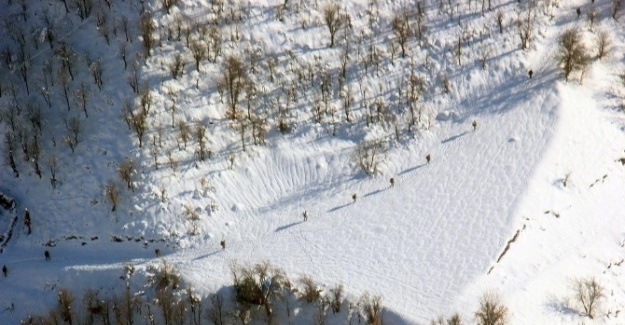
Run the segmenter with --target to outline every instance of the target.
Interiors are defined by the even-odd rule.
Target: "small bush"
[[[364,314],[366,318],[367,324],[372,325],[383,325],[383,307],[381,303],[382,299],[380,296],[371,296],[366,292],[361,299],[363,305],[362,306]]]
[[[124,181],[129,189],[133,190],[132,178],[135,168],[134,163],[132,160],[126,159],[119,165],[118,169],[118,173],[122,181]]]
[[[117,211],[116,210],[117,204],[119,203],[120,199],[120,194],[117,185],[113,182],[111,182],[106,186],[105,191],[105,196],[112,206],[111,212]]]
[[[175,289],[179,287],[181,279],[179,275],[173,266],[167,263],[167,261],[163,259],[162,262],[162,266],[160,267],[152,265],[148,269],[149,276],[148,279],[150,283],[157,291],[161,291],[168,288]]]
[[[335,288],[331,289],[330,292],[329,303],[331,308],[334,313],[339,313],[341,309],[341,306],[345,297],[344,290],[344,286],[341,284],[335,286]]]
[[[456,313],[448,319],[446,319],[442,316],[435,320],[432,320],[430,324],[433,325],[462,325],[462,321],[459,314],[457,313]]]
[[[478,325],[503,325],[507,324],[508,313],[508,309],[501,303],[500,298],[496,295],[491,293],[487,293],[481,298],[479,310],[475,313]]]
[[[243,305],[260,305],[264,306],[267,316],[272,315],[272,302],[277,298],[283,297],[285,290],[290,288],[290,283],[281,269],[273,267],[267,262],[263,262],[250,267],[239,267],[235,264],[230,268],[233,276],[235,292],[235,298],[237,302]]]
[[[74,296],[66,289],[61,289],[58,294],[58,312],[64,322],[72,324],[73,314],[73,310],[72,306],[74,301]]]
[[[375,174],[378,170],[379,165],[382,161],[384,153],[384,148],[383,144],[379,141],[373,141],[369,142],[366,142],[358,146],[354,155],[354,158],[359,168],[363,171],[368,175]]]
[[[301,298],[302,299],[306,300],[307,303],[311,303],[319,301],[321,298],[321,291],[314,282],[310,276],[304,276],[300,279],[300,283],[304,286]]]

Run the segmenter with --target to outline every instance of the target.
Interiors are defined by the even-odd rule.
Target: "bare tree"
[[[19,72],[20,76],[21,76],[25,86],[28,95],[30,93],[29,80],[29,73],[32,62],[29,54],[26,48],[22,49],[24,50],[19,51],[19,57],[18,61],[15,66]]]
[[[132,176],[134,175],[135,169],[135,165],[133,161],[129,159],[125,159],[119,166],[118,169],[118,173],[122,181],[126,183],[128,189],[133,190],[134,190],[132,182]]]
[[[78,8],[79,15],[81,18],[83,20],[89,17],[93,9],[93,4],[92,0],[76,0],[75,2]]]
[[[458,64],[459,66],[463,64],[461,62],[462,56],[462,47],[463,43],[462,40],[462,36],[460,33],[457,38],[457,40],[454,53]]]
[[[138,138],[139,143],[139,147],[142,147],[143,135],[147,132],[148,126],[147,117],[147,113],[144,109],[139,109],[138,112],[129,111],[130,117],[129,115],[129,120],[131,124],[131,127],[136,134]]]
[[[129,84],[134,93],[139,93],[139,66],[136,60],[133,60],[130,65],[131,70],[131,74],[127,77],[128,84]]]
[[[234,120],[237,118],[237,107],[241,95],[245,88],[248,79],[244,64],[240,58],[235,56],[230,56],[225,59],[221,80],[219,82],[218,86],[228,94],[228,101],[229,111],[227,114],[227,118]]]
[[[147,84],[144,84],[144,85],[141,89],[139,97],[140,109],[146,113],[146,115],[149,114],[153,101],[153,97],[151,92]]]
[[[504,22],[505,17],[504,16],[504,12],[500,10],[498,10],[496,14],[496,18],[497,24],[499,28],[500,34],[504,33],[503,32]]]
[[[480,54],[480,61],[482,69],[486,70],[487,66],[487,62],[490,55],[490,51],[486,50],[483,50]]]
[[[206,58],[207,52],[206,47],[201,43],[197,41],[193,41],[190,46],[190,49],[192,53],[193,57],[195,61],[196,71],[200,73],[200,62]]]
[[[361,303],[363,310],[363,312],[367,320],[367,324],[374,325],[383,325],[383,318],[382,320],[384,310],[382,304],[382,298],[379,296],[371,296],[366,292],[361,298]]]
[[[593,319],[599,311],[601,299],[605,297],[604,289],[596,280],[595,278],[591,278],[587,279],[579,279],[575,281],[573,287],[575,300],[580,306],[584,315],[590,317],[588,318]]]
[[[89,64],[89,68],[92,74],[94,81],[94,82],[98,87],[100,91],[103,83],[102,77],[103,73],[103,69],[101,60],[99,59],[95,61],[94,61]]]
[[[184,207],[183,214],[186,220],[190,222],[192,227],[191,232],[192,235],[197,235],[199,234],[198,227],[198,221],[200,220],[200,216],[197,210],[194,208],[190,206],[185,205]]]
[[[423,38],[424,35],[426,30],[425,23],[425,10],[424,10],[422,1],[418,1],[417,4],[417,27],[416,25],[417,38],[420,46],[421,46]]]
[[[122,27],[124,31],[125,36],[125,40],[126,42],[130,42],[131,37],[130,32],[129,20],[128,17],[124,16],[122,16]]]
[[[577,29],[571,28],[562,33],[559,38],[559,50],[556,58],[558,63],[562,69],[566,81],[568,81],[570,74],[575,71],[583,69],[589,62],[589,57],[586,49],[582,42],[580,33]]]
[[[417,69],[411,69],[411,74],[409,80],[409,85],[408,89],[407,96],[410,112],[410,116],[409,131],[412,132],[412,127],[418,123],[416,121],[421,119],[420,112],[420,109],[418,114],[417,112],[418,108],[418,102],[426,88],[425,89],[426,84],[424,78],[416,75],[415,70]],[[418,120],[417,115],[419,115]]]
[[[117,211],[116,210],[117,205],[121,199],[120,195],[119,190],[117,186],[114,182],[111,181],[106,185],[105,190],[105,196],[112,206],[111,212]]]
[[[86,118],[88,118],[87,105],[88,107],[88,101],[91,94],[88,88],[84,82],[81,82],[79,87],[76,93],[76,97],[80,106],[82,109],[84,113]]]
[[[179,134],[179,138],[182,143],[183,143],[184,147],[185,151],[189,140],[191,137],[191,130],[189,126],[185,121],[181,120],[178,123]]]
[[[127,43],[125,42],[123,42],[119,44],[119,46],[118,55],[121,57],[124,63],[124,70],[128,69],[127,68]]]
[[[33,165],[36,174],[40,179],[42,178],[42,174],[41,167],[39,162],[40,162],[41,151],[39,138],[37,133],[36,132],[32,134],[31,140],[29,146],[31,161]]]
[[[16,132],[17,125],[19,112],[18,106],[13,103],[9,104],[9,105],[4,107],[0,112],[0,120],[3,120],[8,122],[11,128],[11,132]]]
[[[80,120],[77,116],[73,117],[68,120],[70,121],[64,119],[64,121],[68,134],[65,139],[65,141],[68,145],[72,151],[73,154],[75,148],[79,142],[79,136],[82,132],[82,126]]]
[[[343,20],[340,14],[340,8],[338,4],[334,3],[328,3],[324,8],[324,20],[327,27],[330,33],[331,42],[330,43],[330,47],[334,46],[336,34],[339,31],[343,24]]]
[[[47,160],[47,165],[50,172],[50,181],[53,188],[56,188],[56,185],[57,181],[56,176],[58,165],[58,159],[54,156],[49,156]]]
[[[156,27],[152,19],[151,14],[146,10],[140,17],[139,29],[140,28],[143,45],[147,56],[151,56],[151,51],[155,44],[154,34]]]
[[[384,147],[381,141],[371,141],[369,142],[365,142],[359,145],[356,150],[354,158],[357,163],[359,167],[365,174],[370,175],[375,174],[378,170],[379,165],[384,154]]]
[[[58,74],[58,78],[60,83],[62,87],[64,98],[69,112],[71,110],[70,99],[70,84],[69,86],[70,81],[69,77],[65,69],[61,69]]]
[[[203,161],[208,158],[210,159],[210,151],[208,147],[206,136],[206,129],[202,124],[198,124],[195,129],[195,136],[198,146],[197,150],[196,150],[198,157],[199,161]]]
[[[207,48],[207,56],[209,60],[211,60],[210,56],[211,48],[213,56],[212,62],[216,62],[217,58],[221,55],[222,42],[222,38],[221,29],[216,27],[212,27],[208,32],[209,38],[209,42],[206,44],[211,44]]]
[[[66,71],[73,82],[74,79],[73,66],[75,63],[77,56],[71,48],[66,42],[61,42],[59,51],[57,53],[61,61],[62,65],[62,70],[66,70]]]
[[[507,323],[508,313],[508,309],[501,302],[499,297],[492,293],[488,293],[483,296],[481,300],[479,310],[475,314],[477,321],[478,325],[504,325]]]
[[[174,60],[170,63],[169,68],[172,78],[176,79],[183,74],[184,63],[182,58],[180,54],[176,54],[174,57]]]
[[[392,22],[392,26],[393,32],[401,48],[402,58],[405,58],[406,54],[406,43],[408,39],[412,34],[412,30],[410,26],[408,16],[405,11],[401,13],[395,13]]]
[[[16,166],[15,159],[16,141],[14,133],[10,132],[6,132],[4,137],[5,149],[6,158],[16,178],[19,178],[19,173]]]
[[[597,58],[600,60],[604,58],[604,57],[608,55],[610,48],[612,42],[611,41],[609,33],[605,30],[600,30],[598,33],[598,37],[596,42],[597,52]]]
[[[521,48],[525,50],[529,48],[529,44],[531,39],[533,27],[532,17],[531,16],[533,11],[529,10],[528,11],[527,17],[525,21],[520,17],[517,19],[517,23],[519,35],[521,42]]]

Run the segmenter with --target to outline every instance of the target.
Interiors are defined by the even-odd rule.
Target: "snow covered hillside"
[[[309,274],[325,293],[340,282],[350,298],[368,292],[382,297],[388,323],[425,324],[441,315],[448,317],[457,312],[467,324],[475,323],[481,296],[496,293],[509,311],[509,324],[623,324],[625,282],[620,277],[625,257],[625,222],[619,213],[625,208],[625,141],[625,6],[621,1],[446,1],[162,0],[60,0],[0,0],[0,123],[1,143],[0,193],[16,203],[0,205],[0,265],[7,266],[7,277],[0,277],[0,323],[12,324],[55,307],[58,289],[112,291],[126,280],[140,293],[152,269],[166,261],[203,297],[232,285],[231,265],[269,261],[295,279]],[[572,286],[577,280],[594,278],[605,290],[598,313],[591,319],[575,301]],[[560,58],[562,34],[573,29],[587,53],[576,57],[566,82]],[[314,318],[292,318],[279,314],[279,319],[288,323],[314,322]],[[25,207],[30,211],[31,224],[24,223]],[[124,276],[130,268],[137,273],[131,281]]]

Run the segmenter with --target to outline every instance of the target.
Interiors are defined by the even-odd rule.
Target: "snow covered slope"
[[[202,295],[231,284],[231,262],[252,263],[267,260],[296,277],[307,273],[327,288],[341,282],[354,297],[368,291],[383,296],[383,304],[397,316],[395,322],[423,324],[440,315],[458,312],[471,324],[483,292],[497,291],[510,310],[510,324],[578,323],[586,320],[568,302],[572,279],[595,276],[609,292],[596,323],[621,324],[620,310],[625,302],[624,283],[619,277],[625,239],[621,219],[624,171],[621,163],[624,124],[620,110],[625,91],[617,75],[625,66],[625,28],[610,16],[612,2],[596,0],[599,16],[591,32],[586,19],[576,17],[575,8],[588,12],[590,3],[492,2],[493,8],[482,13],[482,3],[423,1],[426,32],[420,46],[416,36],[408,39],[408,57],[402,58],[390,23],[405,8],[416,10],[416,2],[340,1],[342,13],[350,14],[352,27],[339,33],[336,47],[330,48],[323,12],[326,1],[291,1],[279,20],[281,1],[224,2],[223,8],[209,1],[182,1],[167,13],[157,1],[144,4],[157,28],[157,45],[148,57],[142,53],[138,2],[114,2],[111,10],[101,7],[108,20],[113,45],[105,45],[102,29],[96,29],[96,14],[82,21],[73,11],[66,15],[62,2],[32,4],[28,12],[42,14],[47,7],[83,63],[98,56],[106,68],[102,92],[91,84],[94,105],[88,117],[72,102],[85,130],[74,154],[59,139],[56,145],[46,137],[44,156],[59,156],[59,186],[53,189],[36,176],[27,162],[19,163],[20,178],[15,178],[9,165],[0,170],[0,190],[16,199],[19,213],[27,206],[33,213],[34,235],[27,236],[21,228],[0,256],[0,263],[9,266],[10,278],[0,278],[0,318],[14,324],[31,312],[42,313],[55,303],[55,288],[112,288],[129,263],[141,273],[159,260],[153,256],[156,247]],[[555,61],[558,34],[571,25],[580,28],[588,45],[593,44],[597,29],[607,30],[612,41],[609,57],[593,62],[581,85],[574,79],[565,84]],[[124,69],[118,46],[125,43],[142,68],[136,72],[153,100],[147,116],[150,126],[140,143],[123,120],[124,106],[140,107],[141,98],[127,84],[133,67]],[[241,98],[237,122],[227,118],[228,98],[220,84],[226,56],[242,57],[255,88],[248,105],[248,89]],[[223,53],[214,60],[202,60],[197,71],[183,29],[176,31],[177,22],[218,25]],[[134,160],[133,191],[118,186],[122,199],[114,213],[105,198],[105,186],[117,181],[117,168],[124,159]],[[64,136],[65,99],[57,82],[53,108],[44,112],[45,130],[60,139]],[[359,144],[377,142],[385,149],[376,173],[366,176],[354,158]],[[181,140],[180,120],[191,129],[204,126],[211,159],[198,160],[198,139]],[[413,125],[407,100],[411,75],[424,79],[424,90],[415,106],[421,113]],[[516,17],[523,21],[531,9],[532,32],[529,49],[521,50]],[[262,119],[267,132],[265,145],[253,145],[252,122]],[[26,94],[20,87],[17,102],[33,100],[44,108],[43,96]],[[171,74],[176,53],[187,62],[180,77]],[[211,31],[191,31],[190,41],[209,42]],[[91,82],[89,70],[83,68],[72,85]],[[343,111],[345,93],[352,97],[349,120]],[[131,23],[129,42],[122,31],[124,15]],[[45,42],[32,61],[43,66]],[[1,103],[7,107],[16,99],[3,94]],[[19,8],[13,5],[6,17],[19,17]],[[245,149],[241,140],[241,120],[246,124]],[[348,56],[343,80],[340,76],[345,50]],[[3,118],[0,131],[9,132],[10,124]],[[502,32],[497,25],[497,12],[503,13]],[[52,261],[44,262],[43,250],[51,251]],[[289,125],[290,132],[279,131],[281,121]],[[329,96],[321,88],[329,82]],[[18,85],[18,74],[8,79]],[[458,63],[458,38],[462,44]]]

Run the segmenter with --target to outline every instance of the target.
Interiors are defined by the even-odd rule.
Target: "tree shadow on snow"
[[[579,311],[570,306],[570,302],[566,299],[559,298],[555,296],[550,296],[545,304],[545,307],[550,310],[557,313],[574,316],[582,316]]]

